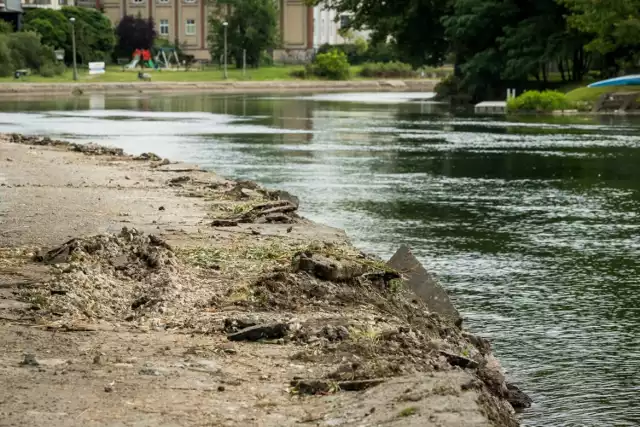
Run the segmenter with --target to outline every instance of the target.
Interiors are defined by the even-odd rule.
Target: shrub
[[[329,52],[317,54],[312,63],[307,65],[306,70],[306,74],[328,79],[333,80],[347,80],[350,76],[349,63],[345,54],[338,50],[333,50]]]
[[[306,69],[297,69],[295,70],[294,70],[289,73],[291,77],[296,78],[303,79],[307,78],[307,73]]]
[[[325,54],[330,52],[336,50],[345,54],[350,65],[358,65],[364,63],[367,59],[366,52],[367,48],[366,43],[363,46],[361,43],[345,44],[339,44],[335,45],[325,44],[318,48],[317,54]]]
[[[543,112],[551,112],[557,110],[565,110],[574,108],[573,103],[568,100],[565,94],[560,92],[547,90],[542,92],[536,91],[527,91],[515,98],[510,99],[507,104],[509,112],[510,111]]]
[[[0,77],[6,77],[12,75],[14,68],[12,61],[11,51],[8,46],[7,37],[3,35],[0,35]]]
[[[369,45],[366,54],[368,61],[373,62],[390,62],[398,60],[399,56],[395,44],[382,42],[380,42],[373,44]]]
[[[51,63],[46,63],[40,67],[39,74],[44,77],[52,77],[56,75],[56,71],[55,66]]]
[[[363,65],[360,75],[364,77],[380,77],[384,78],[395,77],[397,78],[402,77],[414,77],[416,74],[412,68],[411,65],[394,61],[395,62],[383,63],[367,63]]]
[[[59,62],[54,65],[54,74],[57,75],[61,75],[66,71],[66,67],[64,63],[60,62]]]
[[[9,22],[0,19],[0,34],[8,34],[13,32],[14,30],[13,25]]]

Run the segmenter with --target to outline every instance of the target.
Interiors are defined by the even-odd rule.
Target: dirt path
[[[18,136],[0,136],[0,343],[0,425],[24,426],[198,426],[202,425],[255,426],[315,425],[320,426],[517,426],[510,402],[517,406],[525,398],[505,382],[487,342],[464,331],[427,310],[403,284],[403,276],[350,246],[344,232],[299,218],[295,196],[266,190],[250,182],[232,182],[189,165],[168,162],[153,156],[135,159],[114,150]]]

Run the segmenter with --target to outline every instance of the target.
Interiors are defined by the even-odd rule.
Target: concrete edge
[[[0,84],[0,97],[9,97],[19,95],[50,94],[118,93],[188,92],[193,91],[212,93],[262,93],[285,92],[318,92],[363,91],[396,92],[409,91],[433,91],[439,80],[371,80],[349,81],[240,81],[218,82],[171,82],[91,83],[6,83]]]

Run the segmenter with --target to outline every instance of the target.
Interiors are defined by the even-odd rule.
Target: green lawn
[[[216,67],[210,67],[203,70],[198,69],[173,71],[169,70],[158,71],[147,69],[143,70],[152,76],[152,81],[185,82],[214,81],[220,81],[224,80],[223,70]],[[294,70],[303,68],[300,66],[276,66],[272,67],[263,67],[256,69],[247,69],[245,76],[240,69],[228,68],[228,74],[229,80],[254,80],[258,81],[273,80],[292,80],[290,73]],[[87,69],[78,69],[78,82],[138,82],[137,73],[140,69],[122,71],[122,67],[116,66],[108,66],[104,75],[89,75]],[[23,82],[47,82],[51,83],[62,82],[73,82],[72,71],[69,67],[63,75],[47,78],[37,75],[25,77],[19,80]],[[19,82],[12,77],[0,78],[0,82]]]
[[[295,70],[301,70],[304,66],[273,66],[269,67],[261,67],[257,69],[247,69],[245,76],[241,69],[228,68],[228,79],[234,81],[263,81],[296,80],[290,73]],[[144,71],[152,75],[152,81],[181,82],[191,82],[224,81],[224,75],[223,70],[216,67],[209,67],[203,70],[195,69],[188,71],[181,70],[177,71],[156,71],[147,69]],[[79,69],[79,82],[138,82],[137,73],[141,69],[123,71],[120,66],[108,66],[104,75],[89,75],[87,69]],[[6,77],[0,78],[0,83],[16,82],[33,83],[46,83],[73,82],[71,69],[67,69],[63,75],[47,78],[37,75],[30,76],[17,80],[12,77]],[[362,67],[352,65],[351,69],[352,79],[363,79],[357,75]]]
[[[616,92],[636,92],[640,93],[640,86],[636,85],[632,86],[615,86],[594,88],[582,87],[569,91],[566,95],[571,102],[576,102],[595,103],[602,94]]]

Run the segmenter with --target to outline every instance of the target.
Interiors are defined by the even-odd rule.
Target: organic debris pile
[[[383,378],[465,369],[476,380],[468,386],[508,401],[515,407],[527,407],[531,400],[516,387],[507,383],[488,342],[465,332],[449,320],[427,310],[426,304],[405,286],[405,278],[381,261],[348,248],[329,244],[310,245],[306,248],[279,256],[279,252],[260,258],[261,266],[247,282],[243,281],[238,268],[229,269],[226,263],[249,255],[241,251],[216,257],[216,268],[212,268],[209,260],[189,254],[185,259],[160,238],[124,228],[119,234],[73,239],[55,249],[35,255],[36,261],[54,266],[58,272],[52,280],[40,286],[21,290],[23,300],[29,302],[43,315],[146,324],[167,328],[180,328],[214,334],[225,333],[230,341],[275,342],[287,346],[292,361],[323,367],[324,374],[320,378],[296,379],[295,386],[305,393],[315,389],[323,393],[333,388],[366,387],[376,385]]]
[[[10,142],[14,143],[39,146],[63,147],[73,151],[83,153],[89,155],[96,155],[125,156],[124,152],[121,148],[107,147],[91,143],[87,144],[72,143],[67,141],[57,140],[46,137],[28,136],[14,133],[10,135]]]
[[[319,390],[326,391],[329,383],[351,385],[354,381],[364,387],[380,378],[461,369],[474,373],[478,381],[471,386],[478,388],[484,387],[494,395],[505,399],[518,408],[530,406],[530,399],[511,384],[507,384],[500,368],[492,354],[488,341],[464,332],[450,321],[427,310],[425,304],[403,285],[403,279],[398,273],[387,268],[381,262],[363,255],[348,258],[322,253],[306,251],[296,254],[290,267],[263,275],[251,285],[251,296],[240,304],[251,308],[253,312],[276,312],[273,318],[281,321],[261,323],[251,319],[227,319],[224,326],[230,340],[277,340],[294,342],[301,348],[290,356],[294,360],[327,366],[326,375],[312,383],[322,385]]]
[[[116,320],[143,320],[147,316],[180,314],[181,305],[193,306],[193,301],[188,300],[190,293],[181,294],[182,286],[191,282],[191,277],[183,272],[171,247],[155,235],[146,235],[134,229],[123,228],[119,234],[101,235],[84,238],[73,239],[60,246],[45,253],[35,255],[35,261],[56,266],[57,273],[52,280],[40,286],[22,290],[22,299],[33,304],[40,313],[78,318]]]

